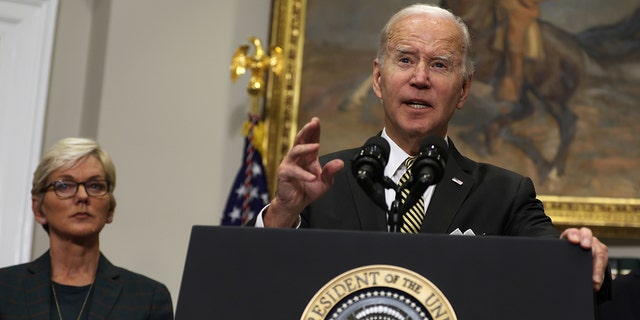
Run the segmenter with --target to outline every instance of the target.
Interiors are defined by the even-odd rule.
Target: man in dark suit
[[[98,319],[174,319],[170,294],[166,286],[159,282],[144,276],[113,265],[104,256],[100,255],[94,286],[88,300],[94,300],[90,307],[86,307],[85,319]],[[46,320],[50,319],[52,294],[51,283],[51,259],[48,251],[34,261],[6,268],[0,274],[0,319],[19,319]]]
[[[425,215],[426,222],[422,224],[421,232],[450,234],[456,230],[471,232],[477,235],[496,235],[558,237],[558,233],[544,212],[540,201],[536,200],[534,186],[530,179],[500,168],[487,164],[475,162],[461,155],[451,140],[449,140],[448,160],[442,182],[435,188]],[[330,154],[320,158],[321,163],[337,158],[344,162],[345,168],[336,173],[333,185],[326,193],[306,207],[301,215],[301,227],[308,228],[385,231],[388,227],[386,212],[374,203],[359,185],[352,173],[351,161],[360,149],[351,149]],[[519,202],[499,201],[504,198],[517,200]],[[488,179],[492,180],[490,184],[483,183]]]
[[[636,268],[627,274],[619,276],[613,280],[613,294],[612,299],[598,306],[598,319],[603,320],[636,320],[640,319],[640,269]]]
[[[383,173],[398,185],[411,165],[405,159],[415,159],[425,138],[436,136],[448,140],[448,159],[443,178],[436,186],[431,186],[419,197],[425,205],[415,210],[421,217],[412,219],[413,231],[439,233],[458,233],[521,236],[557,237],[558,233],[545,213],[541,202],[537,199],[532,181],[518,174],[491,165],[477,163],[461,155],[447,136],[448,123],[458,109],[462,109],[468,96],[473,76],[473,64],[470,57],[470,35],[463,21],[444,9],[428,5],[414,5],[399,11],[387,23],[381,33],[377,56],[373,64],[373,91],[382,101],[384,112],[384,127],[380,135],[390,144],[390,156]],[[277,197],[256,217],[255,226],[372,230],[387,230],[385,210],[379,208],[357,184],[351,174],[350,161],[358,150],[347,150],[319,158],[320,120],[314,117],[297,134],[294,145],[282,161],[277,172]],[[588,228],[569,228],[559,236],[593,251],[593,290],[600,291],[605,277],[608,257],[607,247],[596,238]],[[395,197],[395,191],[387,190],[384,198],[388,206]],[[609,294],[608,289],[600,292],[605,299]],[[410,222],[403,222],[402,230]]]

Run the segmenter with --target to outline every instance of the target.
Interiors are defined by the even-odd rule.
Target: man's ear
[[[473,76],[471,75],[466,78],[463,81],[461,91],[461,95],[457,104],[456,108],[458,109],[462,109],[470,93],[470,90]]]
[[[372,82],[372,87],[374,92],[379,99],[382,99],[382,92],[380,87],[381,75],[380,65],[378,61],[378,59],[375,59],[373,63]]]

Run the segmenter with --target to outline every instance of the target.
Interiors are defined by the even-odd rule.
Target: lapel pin
[[[461,186],[462,184],[463,186],[463,181],[462,181],[459,179],[455,177],[451,179],[453,180],[452,181]]]

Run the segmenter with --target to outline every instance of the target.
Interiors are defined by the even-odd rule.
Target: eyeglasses
[[[44,191],[48,191],[52,187],[57,196],[62,199],[70,198],[76,195],[78,191],[80,185],[83,185],[87,194],[92,197],[103,197],[108,193],[109,189],[109,182],[106,180],[91,180],[83,182],[79,182],[63,180],[59,180],[50,183]]]

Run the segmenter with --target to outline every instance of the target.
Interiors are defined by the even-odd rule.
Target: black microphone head
[[[376,182],[380,182],[384,176],[384,169],[389,159],[390,147],[388,142],[383,138],[379,136],[370,137],[365,144],[356,155],[352,161],[352,173],[357,179],[361,179],[363,175],[364,175]]]
[[[378,135],[375,136],[371,137],[366,141],[366,142],[363,147],[363,149],[368,147],[369,146],[376,146],[380,148],[381,154],[385,160],[386,161],[388,161],[389,156],[390,152],[390,146],[387,140],[382,137]]]
[[[383,138],[379,136],[374,136],[368,140],[351,162],[352,172],[358,183],[364,191],[374,202],[379,207],[386,211],[388,210],[384,195],[384,189],[383,185],[384,177],[384,169],[389,159],[390,147],[388,142]]]
[[[423,140],[421,144],[420,150],[413,165],[412,170],[415,175],[422,175],[422,177],[428,179],[428,184],[436,184],[441,180],[444,173],[444,170],[447,159],[447,146],[445,140],[439,136],[430,136]],[[428,177],[424,175],[428,173]]]
[[[420,149],[420,153],[425,153],[430,152],[433,154],[438,154],[442,159],[443,167],[447,160],[448,152],[447,154],[448,147],[443,137],[437,136],[429,136],[422,141]]]

